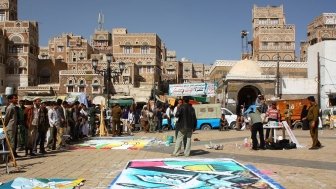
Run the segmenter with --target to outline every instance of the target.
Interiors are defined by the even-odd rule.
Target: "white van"
[[[235,127],[237,118],[237,115],[232,113],[231,111],[226,108],[221,108],[222,114],[224,114],[226,119],[227,119],[229,126],[230,129],[233,129]]]
[[[336,127],[336,107],[331,107],[333,108],[328,108],[324,110],[323,109],[322,116],[322,124],[324,127],[328,127],[332,128]],[[330,118],[329,116],[330,114]]]

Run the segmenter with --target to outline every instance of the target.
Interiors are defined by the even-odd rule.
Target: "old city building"
[[[247,107],[255,102],[257,95],[262,94],[268,99],[274,99],[283,98],[287,99],[304,98],[309,94],[313,94],[313,90],[299,91],[293,90],[292,83],[305,85],[310,81],[307,77],[307,64],[303,62],[295,62],[295,26],[286,24],[283,6],[276,6],[258,7],[255,5],[252,11],[252,24],[253,30],[252,53],[251,60],[246,59],[241,61],[233,60],[222,60],[216,61],[210,71],[210,80],[218,81],[219,85],[216,96],[217,100],[224,106],[236,112],[241,105]]]
[[[254,5],[252,12],[252,28],[253,32],[252,51],[252,60],[269,61],[273,61],[277,60],[286,61],[295,61],[295,25],[286,24],[285,19],[286,21],[283,6],[275,6],[259,7]]]
[[[336,13],[322,13],[321,15],[317,17],[310,23],[309,24],[307,28],[307,40],[300,43],[300,61],[307,61],[307,51],[308,47],[317,43],[327,40],[336,40]]]
[[[22,86],[37,85],[37,79],[36,75],[37,71],[37,65],[39,49],[38,39],[39,39],[38,25],[37,22],[31,21],[26,21],[18,20],[17,11],[17,0],[2,0],[0,3],[0,27],[1,31],[2,31],[0,52],[6,52],[2,55],[1,60],[5,65],[5,74],[3,75],[6,79],[2,79],[1,84],[6,87],[11,87],[12,91],[17,93],[18,87]],[[1,87],[0,93],[4,93],[4,87]],[[6,41],[2,41],[3,37]]]
[[[168,91],[169,87],[169,83],[170,84],[182,83],[183,79],[183,67],[182,63],[176,59],[176,52],[174,51],[167,51],[166,59],[163,63],[161,69],[162,69],[162,73],[161,77],[162,81],[162,90],[164,91]]]

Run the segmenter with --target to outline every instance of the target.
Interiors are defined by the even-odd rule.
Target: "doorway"
[[[255,102],[257,98],[258,94],[261,94],[260,90],[256,87],[251,85],[247,85],[240,89],[240,90],[238,93],[238,103],[236,108],[237,112],[237,115],[241,115],[240,110],[241,105],[243,105],[245,109],[246,110],[250,105],[255,104]]]

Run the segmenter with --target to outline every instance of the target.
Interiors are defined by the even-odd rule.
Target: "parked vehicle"
[[[227,121],[228,121],[229,127],[231,129],[233,129],[235,127],[237,118],[237,115],[233,113],[229,110],[226,108],[221,108],[222,115],[223,114],[224,114]]]
[[[221,108],[221,104],[196,104],[192,106],[194,107],[197,119],[197,124],[196,129],[200,130],[204,130],[217,129],[220,127],[220,122],[221,114],[224,113],[229,125],[230,128],[233,128],[236,123],[237,115],[234,114],[229,110],[225,108]],[[172,121],[171,129],[170,127],[169,129],[167,119],[163,119],[162,123],[164,130],[173,129],[175,129],[175,122],[173,119]]]
[[[324,127],[328,127],[326,128],[330,127],[331,128],[336,127],[336,107],[330,107],[332,108],[328,108],[322,111],[322,126]]]
[[[277,105],[277,109],[280,111],[281,117],[281,121],[285,121],[285,117],[284,113],[286,109],[286,105],[289,104],[290,109],[292,110],[292,114],[291,118],[292,122],[292,127],[295,128],[302,128],[301,116],[301,112],[304,105],[310,106],[309,103],[310,102],[306,99],[294,99],[290,100],[278,100],[276,101]]]

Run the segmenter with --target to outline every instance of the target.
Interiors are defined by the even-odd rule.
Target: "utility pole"
[[[280,67],[279,69],[280,65],[279,66],[280,62],[280,57],[278,52],[277,55],[277,65],[276,80],[277,92],[277,96],[280,100],[280,69],[279,71]]]
[[[317,56],[317,92],[318,104],[320,110],[321,107],[321,103],[320,105],[321,101],[321,75],[320,71],[321,73],[320,66],[321,66],[320,63],[320,56],[318,51]]]

